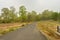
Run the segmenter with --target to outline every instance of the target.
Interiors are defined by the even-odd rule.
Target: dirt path
[[[24,27],[17,30],[9,33],[1,37],[0,36],[0,40],[47,40],[47,39],[42,33],[38,31],[36,27],[36,23],[32,23],[34,24],[30,24],[25,26]]]

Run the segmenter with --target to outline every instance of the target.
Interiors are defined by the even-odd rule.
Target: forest
[[[47,10],[45,10],[41,13],[39,13],[33,10],[30,12],[26,10],[28,9],[24,6],[20,6],[18,12],[15,11],[17,10],[13,7],[7,8],[3,8],[1,9],[0,18],[0,23],[9,23],[22,22],[34,22],[44,20],[49,20],[60,21],[60,13],[58,12],[51,11]]]

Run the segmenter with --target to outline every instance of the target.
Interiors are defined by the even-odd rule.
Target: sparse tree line
[[[10,7],[10,9],[6,8],[2,8],[1,11],[0,15],[1,13],[0,18],[0,23],[5,23],[18,22],[27,22],[34,21],[32,22],[36,21],[45,20],[49,20],[60,21],[60,13],[47,10],[45,10],[41,13],[37,13],[36,11],[30,11],[32,12],[27,11],[25,7],[24,6],[20,6],[19,9],[19,10],[20,11],[16,12],[14,7]]]

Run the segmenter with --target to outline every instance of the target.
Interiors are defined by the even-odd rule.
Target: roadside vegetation
[[[16,30],[20,28],[21,28],[27,24],[28,23],[7,23],[9,24],[5,23],[7,24],[0,24],[0,36],[1,36],[5,34]]]
[[[49,20],[51,21],[42,21],[38,22],[37,26],[40,31],[49,39],[47,40],[60,40],[60,35],[59,35],[55,32],[57,32],[57,26],[60,25],[60,23],[56,22],[58,21],[53,21]]]

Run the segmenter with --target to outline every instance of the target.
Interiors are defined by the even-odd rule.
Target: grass
[[[20,28],[22,27],[17,26],[19,27],[12,27],[4,30],[0,30],[0,36],[1,36],[9,32],[11,32]]]
[[[58,22],[54,21],[42,21],[38,22],[37,26],[40,31],[45,35],[46,35],[47,38],[49,38],[49,40],[60,40],[60,35],[59,37],[56,33],[57,31],[56,27],[57,29],[57,25],[60,25]]]
[[[28,23],[10,23],[8,24],[0,24],[0,36],[1,36],[9,32],[11,32],[18,29],[27,24]]]

